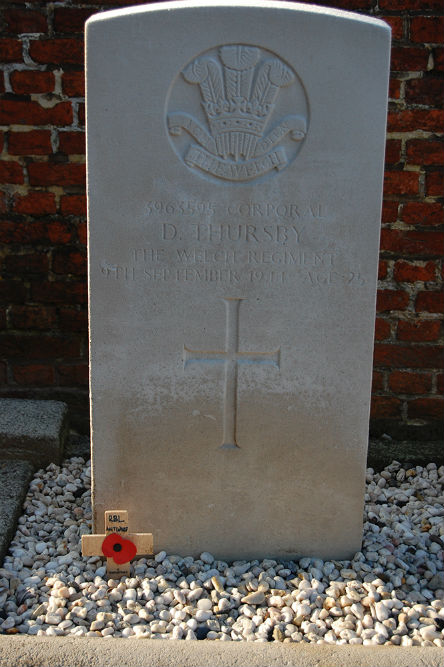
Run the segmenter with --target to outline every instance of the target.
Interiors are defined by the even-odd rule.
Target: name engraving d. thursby
[[[185,130],[197,143],[188,147],[183,158],[188,167],[199,169],[218,178],[231,181],[244,181],[253,179],[274,169],[279,171],[289,164],[285,147],[277,145],[288,135],[295,142],[304,140],[307,130],[306,119],[301,115],[286,115],[265,135],[266,128],[273,114],[280,89],[291,86],[297,80],[294,72],[278,57],[263,53],[260,48],[243,45],[228,45],[220,48],[215,56],[205,55],[194,60],[181,74],[188,83],[199,85],[203,108],[206,115],[209,131],[187,112],[171,112],[168,117],[168,128],[171,136],[178,136]]]

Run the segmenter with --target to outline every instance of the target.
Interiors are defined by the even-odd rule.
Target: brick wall
[[[87,428],[87,324],[83,50],[83,22],[96,11],[143,3],[131,1],[58,0],[54,2],[10,0],[0,6],[0,187],[0,225],[3,248],[0,255],[0,395],[60,398],[69,402],[76,427]],[[376,436],[386,432],[396,438],[437,439],[443,413],[442,331],[443,179],[443,0],[378,0],[338,0],[330,5],[383,18],[392,26],[393,41],[386,165],[385,197],[382,221],[380,279],[377,312],[372,415],[372,431]]]

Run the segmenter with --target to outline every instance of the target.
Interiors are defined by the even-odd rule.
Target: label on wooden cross
[[[128,512],[124,510],[122,511],[105,511],[105,532],[107,536],[114,533],[115,534],[126,536],[128,533],[129,528],[128,519]],[[107,571],[111,578],[119,578],[123,576],[129,576],[130,572],[130,561],[118,564],[112,556],[107,558]],[[116,544],[113,549],[115,549],[120,545]],[[103,543],[102,545],[102,552],[103,550]]]
[[[130,575],[130,562],[136,555],[153,554],[153,539],[151,533],[129,533],[128,514],[127,510],[110,510],[105,512],[105,534],[99,535],[82,535],[82,552],[83,556],[99,555],[107,557],[107,573],[110,578],[119,578]]]

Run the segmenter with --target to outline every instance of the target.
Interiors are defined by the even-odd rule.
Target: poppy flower
[[[107,535],[102,543],[102,553],[107,557],[113,559],[116,564],[123,564],[132,560],[136,555],[137,551],[137,547],[132,541],[123,538],[119,535],[115,533],[111,533]]]

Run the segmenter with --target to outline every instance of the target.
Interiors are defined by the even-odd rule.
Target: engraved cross
[[[225,369],[223,413],[223,440],[220,448],[228,449],[239,448],[236,435],[237,397],[238,364],[268,364],[280,369],[280,348],[273,352],[239,352],[239,315],[240,305],[243,298],[224,297],[226,313],[225,342],[225,350],[193,350],[184,345],[184,369],[190,362],[217,363],[223,362]]]

